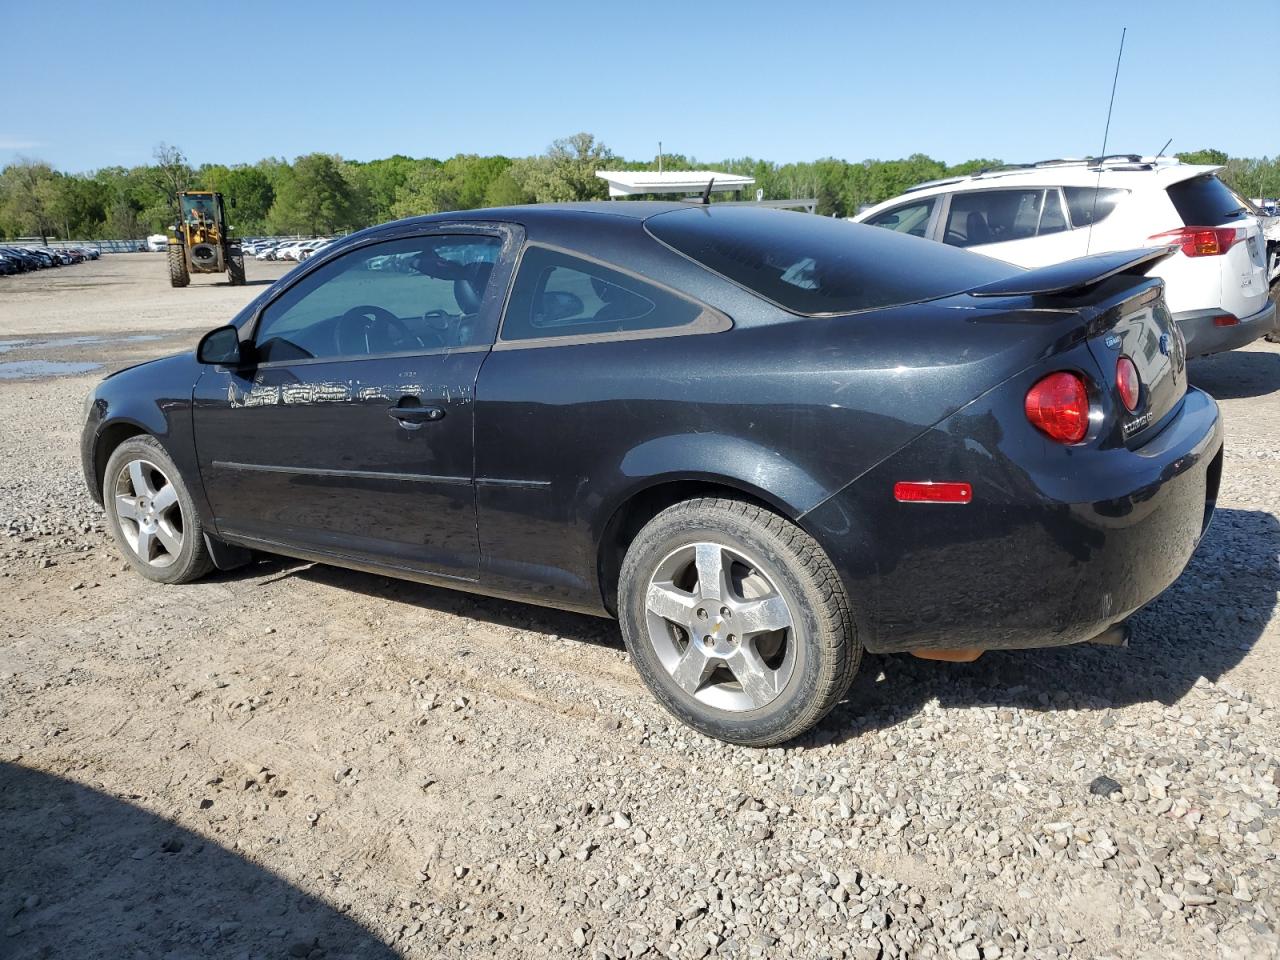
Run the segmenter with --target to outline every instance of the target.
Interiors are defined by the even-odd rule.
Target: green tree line
[[[22,236],[60,237],[69,239],[136,238],[162,231],[174,219],[174,193],[184,189],[210,189],[222,192],[229,202],[231,224],[239,234],[330,234],[402,217],[451,210],[522,203],[598,199],[606,197],[606,183],[593,175],[597,169],[655,170],[659,159],[626,160],[587,132],[555,141],[542,155],[519,158],[462,154],[443,160],[399,155],[367,162],[346,160],[336,155],[313,153],[293,159],[267,158],[252,164],[191,166],[179,148],[162,143],[155,150],[154,163],[132,167],[106,167],[87,173],[67,173],[36,159],[19,159],[0,170],[0,238]],[[662,157],[663,170],[709,168],[752,176],[766,199],[817,198],[819,215],[849,216],[864,206],[895,196],[916,183],[1001,165],[999,159],[975,159],[952,166],[919,153],[903,159],[850,161],[833,158],[787,165],[744,156],[708,163],[677,153]],[[1233,158],[1216,149],[1177,154],[1183,161],[1224,165],[1223,178],[1244,196],[1280,196],[1280,158]]]

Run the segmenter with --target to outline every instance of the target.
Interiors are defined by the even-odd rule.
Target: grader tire
[[[234,253],[228,259],[228,267],[227,271],[231,285],[236,286],[245,285],[246,279],[244,258],[242,253]]]
[[[185,287],[189,285],[189,277],[184,248],[179,244],[169,244],[167,248],[168,267],[171,286],[175,288]]]

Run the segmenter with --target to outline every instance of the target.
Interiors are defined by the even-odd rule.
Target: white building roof
[[[752,186],[755,182],[753,177],[731,174],[713,170],[693,171],[598,171],[594,175],[608,182],[610,197],[616,197],[649,194],[682,194],[701,193],[713,178],[713,192],[734,191]]]

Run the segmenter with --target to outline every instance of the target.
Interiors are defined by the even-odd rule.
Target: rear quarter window
[[[572,337],[612,335],[692,327],[705,316],[703,306],[628,274],[549,248],[530,244],[521,259],[516,280],[505,313],[501,334],[503,341],[522,341]]]
[[[882,228],[807,214],[748,207],[710,205],[660,214],[645,222],[651,236],[688,258],[790,312],[805,315],[840,314],[945,297],[1019,272],[1019,267]]]
[[[1248,213],[1240,202],[1216,176],[1211,174],[1196,177],[1170,185],[1167,192],[1184,225],[1217,226],[1243,217]]]
[[[1072,225],[1075,229],[1100,222],[1110,215],[1128,194],[1128,190],[1117,188],[1085,187],[1063,187]]]

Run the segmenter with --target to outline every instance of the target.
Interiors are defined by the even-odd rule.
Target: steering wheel
[[[336,348],[340,356],[364,355],[382,352],[403,344],[406,348],[413,345],[424,346],[400,318],[386,309],[373,305],[359,305],[348,310],[339,319],[334,328]]]

